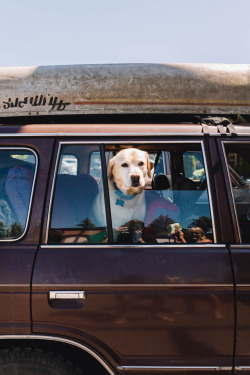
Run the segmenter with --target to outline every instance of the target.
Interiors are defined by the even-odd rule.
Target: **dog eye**
[[[143,166],[144,165],[144,161],[143,163],[142,161],[138,163],[139,166]]]
[[[127,163],[124,163],[120,165],[125,168],[129,166],[128,165]]]

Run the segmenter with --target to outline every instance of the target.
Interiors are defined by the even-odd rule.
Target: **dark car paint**
[[[195,365],[202,358],[207,365],[220,359],[222,364],[231,366],[233,347],[233,325],[234,319],[232,274],[227,250],[223,245],[214,249],[207,245],[184,248],[137,248],[101,247],[97,249],[82,247],[43,247],[37,257],[33,280],[33,332],[38,333],[60,333],[62,329],[69,335],[84,341],[85,335],[93,342],[104,342],[114,357],[118,358],[118,363],[135,363],[147,365],[156,365],[159,360],[166,366],[171,363],[177,365],[185,357],[187,362]],[[86,290],[87,297],[85,305],[79,310],[73,305],[61,306],[62,310],[55,305],[47,303],[49,290],[66,290]],[[156,316],[162,309],[170,320],[162,320]],[[119,317],[125,314],[125,321],[119,324]],[[214,296],[218,297],[219,308],[214,301]],[[218,307],[223,317],[216,316]],[[67,265],[67,269],[63,265],[64,261]]]
[[[35,187],[32,207],[26,235],[18,241],[13,241],[1,243],[0,248],[0,285],[1,307],[0,318],[1,334],[27,334],[31,333],[31,317],[30,290],[32,274],[35,256],[39,243],[43,213],[43,204],[49,172],[49,165],[51,157],[53,145],[53,139],[46,139],[46,144],[43,138],[39,139],[1,138],[1,146],[6,147],[17,147],[24,146],[34,151],[38,157],[38,172]]]

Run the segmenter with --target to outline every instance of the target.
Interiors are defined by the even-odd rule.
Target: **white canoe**
[[[0,68],[0,117],[15,116],[43,115],[96,114],[155,113],[198,114],[250,114],[250,65],[212,64],[113,64],[109,65],[79,65],[57,66],[23,67]]]

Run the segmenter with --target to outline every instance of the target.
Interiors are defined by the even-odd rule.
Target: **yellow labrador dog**
[[[146,205],[144,193],[145,183],[145,179],[147,175],[151,179],[150,164],[148,153],[135,148],[128,148],[119,152],[110,160],[109,167],[109,190],[113,229],[117,229],[132,220],[144,221],[146,210]],[[106,219],[104,201],[104,195],[102,191],[100,191],[95,200],[93,207],[94,221],[97,226],[106,226]]]

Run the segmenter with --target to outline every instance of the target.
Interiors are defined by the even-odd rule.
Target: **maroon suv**
[[[122,114],[86,114],[62,115],[58,112],[67,110],[73,100],[63,97],[53,101],[41,93],[16,100],[5,95],[0,108],[3,112],[0,129],[0,363],[0,375],[153,374],[213,374],[250,373],[250,137],[250,116],[225,115],[218,117],[184,113],[157,113]],[[28,117],[22,113],[27,104],[39,110],[47,106],[56,113]],[[75,100],[75,105],[91,105],[81,100]],[[21,118],[11,112],[8,117],[5,111],[19,111]]]

